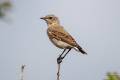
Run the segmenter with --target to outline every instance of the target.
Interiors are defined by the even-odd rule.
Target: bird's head
[[[48,15],[44,17],[39,18],[45,20],[48,25],[53,24],[59,24],[59,22],[58,18],[54,15]]]

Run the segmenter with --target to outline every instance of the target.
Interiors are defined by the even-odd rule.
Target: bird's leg
[[[71,47],[65,54],[62,58],[63,53],[67,50],[65,49],[61,55],[57,58],[57,63],[60,64],[65,57],[69,52],[71,49]]]
[[[61,53],[59,57],[63,57],[62,56],[66,50],[66,47],[63,52],[62,51],[62,55]]]
[[[61,53],[63,54],[59,54],[61,55],[57,58],[57,62],[59,65],[62,61],[62,56],[66,50],[66,47],[63,52]]]
[[[62,58],[63,59],[64,59],[71,49],[71,47]]]

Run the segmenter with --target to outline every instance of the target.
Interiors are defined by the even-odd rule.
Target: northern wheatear
[[[57,60],[57,61],[59,65],[62,61],[62,60],[72,48],[82,53],[83,54],[87,54],[77,43],[71,35],[61,26],[59,21],[58,17],[57,17],[53,15],[47,15],[47,16],[40,18],[44,20],[45,20],[48,26],[47,33],[50,40],[53,44],[59,48],[64,49],[64,50]],[[62,58],[63,53],[67,50],[68,48],[68,50],[64,56]]]

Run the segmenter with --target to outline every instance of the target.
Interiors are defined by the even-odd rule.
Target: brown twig
[[[26,65],[22,65],[21,68],[21,80],[24,80],[24,70]]]
[[[60,80],[60,70],[61,64],[63,60],[69,52],[71,49],[70,49],[66,52],[64,56],[62,56],[66,50],[65,48],[61,55],[59,55],[59,57],[57,59],[58,69],[57,76],[57,80]]]
[[[60,64],[58,64],[58,69],[57,76],[57,80],[60,80]]]

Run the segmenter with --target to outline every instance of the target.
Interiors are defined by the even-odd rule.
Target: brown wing
[[[71,35],[67,33],[67,34],[63,32],[65,31],[60,31],[52,29],[48,29],[48,31],[47,32],[50,38],[54,38],[58,40],[60,40],[73,46],[77,46],[77,44],[75,40],[73,39]]]

